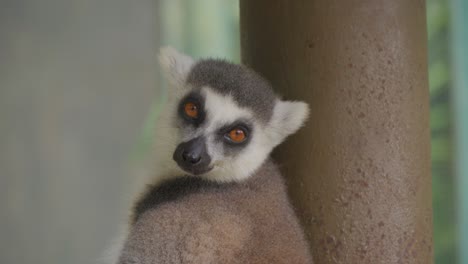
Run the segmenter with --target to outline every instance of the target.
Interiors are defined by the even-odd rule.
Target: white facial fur
[[[205,97],[205,107],[207,114],[206,122],[208,123],[205,132],[205,136],[207,140],[207,146],[208,152],[212,159],[213,169],[205,175],[206,178],[217,181],[239,181],[249,176],[263,161],[266,157],[263,150],[266,145],[258,143],[257,139],[261,134],[262,127],[256,122],[252,122],[254,126],[250,141],[246,147],[242,149],[240,153],[234,157],[225,156],[224,150],[225,146],[223,142],[216,141],[215,136],[217,132],[221,127],[232,124],[238,120],[253,120],[254,115],[248,110],[238,106],[230,96],[221,95],[215,92],[210,87],[205,87],[201,89]]]
[[[186,175],[187,173],[181,170],[172,158],[173,152],[180,143],[202,135],[206,137],[206,147],[211,159],[212,170],[197,177],[203,177],[210,180],[222,182],[235,181],[240,181],[247,178],[255,172],[266,159],[274,147],[281,143],[287,136],[295,132],[301,127],[308,115],[308,105],[301,102],[293,102],[277,100],[270,121],[264,124],[255,120],[255,115],[249,109],[241,107],[229,96],[220,94],[210,87],[203,87],[199,90],[205,101],[204,108],[206,112],[206,119],[198,129],[190,129],[179,127],[177,108],[181,99],[194,89],[185,83],[189,71],[195,63],[189,56],[180,53],[171,47],[161,49],[160,56],[160,62],[169,84],[169,95],[165,110],[161,115],[156,126],[155,166],[158,176],[161,180],[170,177]],[[250,140],[246,146],[234,155],[225,155],[224,142],[215,139],[219,129],[224,126],[231,124],[239,119],[250,120],[253,127]]]

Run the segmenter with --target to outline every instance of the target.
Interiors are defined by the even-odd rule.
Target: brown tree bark
[[[428,89],[425,2],[420,0],[351,0],[347,1],[327,0],[297,0],[293,1],[275,0],[240,0],[242,58],[245,63],[269,79],[275,88],[288,99],[304,100],[310,104],[311,113],[307,126],[277,150],[275,156],[288,180],[291,195],[308,236],[316,263],[432,263],[432,216],[430,160],[429,100]]]

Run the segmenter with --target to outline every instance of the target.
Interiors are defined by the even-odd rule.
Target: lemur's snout
[[[206,148],[205,137],[198,137],[189,141],[181,143],[176,149],[174,153],[173,158],[177,163],[179,167],[188,172],[196,175],[204,173],[212,169],[209,166],[211,159],[207,152]]]

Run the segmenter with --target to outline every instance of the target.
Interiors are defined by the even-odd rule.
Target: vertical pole
[[[311,106],[311,115],[306,127],[276,151],[275,155],[288,181],[291,195],[311,243],[315,263],[433,263],[429,111],[425,2],[421,0],[351,0],[347,1],[329,0],[297,0],[293,1],[271,0],[240,0],[242,60],[248,65],[265,76],[285,98],[306,100]]]

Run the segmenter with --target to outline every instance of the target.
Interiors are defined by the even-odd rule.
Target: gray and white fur
[[[222,60],[210,59],[196,61],[172,48],[161,48],[160,63],[170,86],[167,105],[157,123],[154,168],[155,179],[135,204],[126,240],[119,249],[117,264],[221,263],[312,263],[307,242],[287,196],[285,185],[277,167],[269,157],[270,152],[288,136],[294,133],[302,126],[308,115],[308,105],[302,102],[283,101],[275,94],[267,81],[245,66],[232,64]],[[232,131],[242,136],[242,142],[233,141]],[[196,108],[189,108],[190,112],[185,111],[188,103]]]

